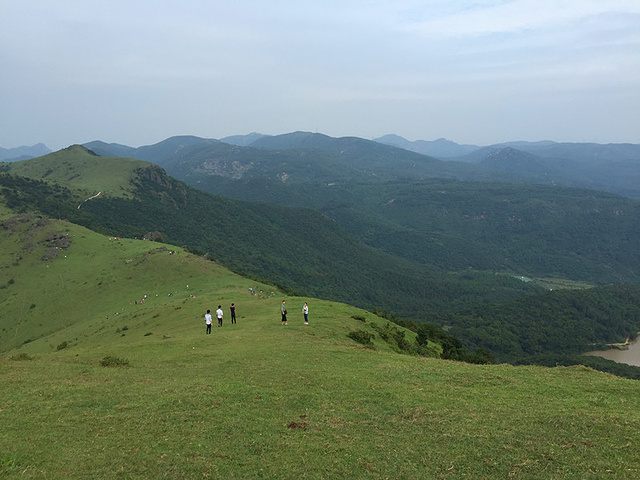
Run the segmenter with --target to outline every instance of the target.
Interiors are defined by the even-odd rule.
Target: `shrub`
[[[10,357],[11,360],[18,361],[32,360],[34,358],[26,353],[20,353],[19,355],[13,356]]]
[[[66,341],[62,341],[57,347],[56,350],[59,351],[64,349],[67,348],[68,344]]]
[[[376,336],[368,332],[359,329],[349,332],[347,336],[355,341],[364,345],[370,348],[373,348],[373,344],[372,340]]]
[[[126,367],[130,365],[128,360],[112,356],[106,356],[100,361],[100,365],[104,367]]]
[[[386,342],[395,350],[399,352],[404,352],[413,354],[417,353],[416,349],[405,337],[405,332],[389,322],[382,327],[371,321],[371,326],[376,330],[380,337]]]
[[[365,322],[366,320],[366,318],[364,316],[360,315],[354,315],[350,318],[352,318],[359,321]]]

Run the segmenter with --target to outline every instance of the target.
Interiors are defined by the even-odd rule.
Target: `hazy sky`
[[[383,1],[223,0],[0,0],[0,147],[8,148],[42,142],[54,150],[95,139],[135,146],[152,144],[174,135],[189,134],[210,138],[249,133],[280,134],[299,130],[371,138],[394,132],[411,140],[446,138],[461,143],[488,144],[512,140],[640,143],[640,0],[395,0]]]

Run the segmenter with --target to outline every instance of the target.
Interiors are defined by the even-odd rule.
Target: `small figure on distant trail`
[[[222,305],[219,305],[217,310],[216,313],[218,320],[218,327],[221,327],[223,322],[223,312],[221,306]]]
[[[286,314],[287,316],[287,312],[285,304],[285,300],[283,300],[281,306],[282,324],[283,325],[288,325],[287,319]]]
[[[211,332],[212,321],[212,317],[210,313],[210,310],[208,309],[206,314],[205,315],[206,330],[206,334],[210,334]]]
[[[230,307],[231,318],[231,322],[232,324],[236,324],[236,308],[234,303],[232,303]]]
[[[308,325],[308,311],[309,311],[308,307],[307,302],[304,302],[304,307],[303,305],[302,311],[304,315],[304,321],[305,325]]]

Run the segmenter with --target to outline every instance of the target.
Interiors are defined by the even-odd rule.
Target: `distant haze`
[[[169,136],[187,134],[213,139],[256,132],[273,135],[300,130],[371,139],[394,133],[410,140],[447,138],[460,144],[486,145],[513,140],[614,143],[640,143],[640,28],[640,2],[635,0],[572,0],[548,2],[537,0],[419,0],[362,2],[234,1],[90,1],[12,0],[0,2],[0,147],[8,148],[43,143],[55,150],[72,144],[100,140],[134,146],[153,144]]]

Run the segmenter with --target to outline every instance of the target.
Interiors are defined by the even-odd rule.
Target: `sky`
[[[303,131],[371,139],[390,133],[412,140],[445,138],[463,144],[486,145],[514,140],[613,143],[640,143],[640,0],[321,0],[0,0],[0,147],[7,148],[43,143],[53,150],[94,140],[137,146],[153,144],[178,134],[216,139],[255,132],[271,135]]]

